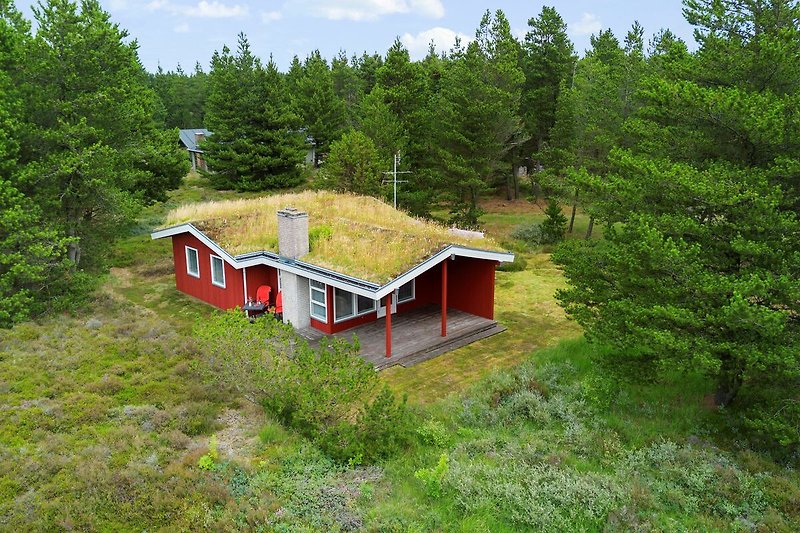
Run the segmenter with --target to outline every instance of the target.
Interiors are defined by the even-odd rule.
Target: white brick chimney
[[[278,222],[278,253],[281,255],[290,259],[298,259],[305,255],[309,252],[309,235],[308,214],[291,207],[287,207],[277,212]]]

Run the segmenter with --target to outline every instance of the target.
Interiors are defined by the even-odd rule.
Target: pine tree
[[[301,179],[299,168],[305,152],[304,135],[300,130],[300,120],[292,111],[282,76],[272,60],[265,66],[251,53],[247,37],[240,33],[236,55],[225,46],[221,53],[214,53],[209,80],[209,94],[207,104],[208,127],[214,133],[202,144],[211,170],[211,183],[218,188],[232,188],[245,191],[267,190],[297,185]]]
[[[303,125],[316,143],[317,152],[319,156],[328,152],[332,141],[340,137],[347,123],[346,108],[344,100],[337,95],[334,89],[333,79],[331,71],[326,60],[322,58],[319,51],[315,50],[306,60],[303,66],[303,74],[297,85],[296,106],[303,120]]]
[[[800,256],[797,185],[800,181],[800,148],[798,116],[792,111],[800,83],[795,63],[800,55],[800,8],[793,2],[773,2],[767,10],[758,2],[708,2],[689,0],[686,11],[687,19],[696,25],[700,49],[692,56],[676,40],[663,41],[656,62],[658,76],[647,76],[639,93],[642,100],[635,121],[628,121],[633,130],[631,149],[611,149],[606,174],[580,173],[579,183],[592,193],[595,214],[608,224],[603,241],[566,246],[554,258],[563,265],[571,288],[558,293],[568,313],[584,326],[589,336],[614,346],[622,364],[644,360],[656,369],[702,370],[716,380],[715,402],[722,407],[731,404],[747,386],[762,383],[792,383],[800,373]]]
[[[329,156],[324,166],[320,172],[320,182],[323,187],[345,192],[350,192],[363,195],[380,196],[381,192],[381,170],[379,164],[378,152],[369,137],[358,131],[352,130],[342,135],[340,139],[332,143]]]
[[[479,215],[478,200],[483,192],[494,183],[498,175],[508,168],[506,157],[521,131],[521,122],[517,112],[523,75],[517,64],[517,48],[504,14],[498,10],[493,20],[487,11],[480,25],[476,38],[462,55],[457,51],[446,73],[436,105],[439,111],[437,129],[440,133],[440,156],[444,192],[454,212],[453,222],[468,226],[476,226]]]
[[[178,150],[174,139],[158,135],[155,121],[156,95],[146,86],[146,77],[138,60],[136,42],[127,42],[127,33],[112,22],[96,0],[84,0],[79,6],[68,0],[50,0],[33,9],[38,31],[26,47],[26,63],[15,82],[21,87],[26,125],[20,136],[22,147],[20,160],[26,166],[18,173],[15,185],[60,224],[70,238],[69,258],[76,266],[86,259],[98,264],[108,249],[108,244],[130,224],[139,204],[165,198],[166,191],[177,186],[188,169],[188,163],[176,164]]]
[[[555,8],[544,6],[539,16],[528,21],[529,30],[525,37],[523,48],[522,65],[525,76],[522,100],[523,118],[531,141],[523,147],[537,159],[550,138],[552,129],[555,125],[557,102],[563,83],[570,86],[576,59],[573,46],[567,34],[567,26]]]

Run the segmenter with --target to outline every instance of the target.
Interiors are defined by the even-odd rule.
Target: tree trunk
[[[587,240],[591,238],[593,230],[594,220],[593,216],[590,216],[589,222],[585,238]]]
[[[570,221],[568,231],[570,233],[574,232],[573,231],[576,214],[578,198],[578,192],[577,188],[575,192],[574,201],[572,207]]]
[[[722,357],[722,362],[718,378],[717,389],[715,395],[715,405],[719,407],[726,407],[735,399],[742,384],[743,378],[743,369],[740,364],[729,356]]]
[[[512,164],[512,170],[511,174],[507,177],[507,184],[506,188],[507,192],[507,200],[509,201],[516,200],[518,196],[517,192],[518,190],[518,180]]]
[[[77,223],[73,222],[68,224],[67,236],[73,239],[69,242],[67,247],[68,259],[73,263],[71,269],[72,272],[76,271],[81,257],[81,253],[80,240],[77,236]]]

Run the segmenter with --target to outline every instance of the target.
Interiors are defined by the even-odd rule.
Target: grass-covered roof
[[[167,225],[191,222],[232,255],[264,250],[278,252],[277,225],[277,210],[292,206],[309,214],[310,253],[300,259],[306,262],[331,269],[341,273],[376,283],[384,283],[401,274],[450,244],[458,244],[474,248],[501,250],[491,239],[454,234],[446,227],[412,217],[375,198],[323,191],[307,191],[265,197],[189,204],[171,211],[167,216]]]

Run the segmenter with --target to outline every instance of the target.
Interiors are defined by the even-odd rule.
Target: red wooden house
[[[191,220],[153,232],[152,239],[171,237],[177,289],[222,309],[239,307],[254,298],[259,287],[271,287],[270,305],[274,305],[279,293],[283,301],[283,320],[305,333],[336,334],[356,329],[368,356],[390,357],[394,351],[406,355],[420,354],[419,345],[404,351],[392,343],[393,319],[398,328],[406,317],[436,315],[435,338],[448,340],[448,315],[458,317],[460,325],[476,319],[483,327],[494,322],[495,266],[514,259],[512,254],[496,250],[492,242],[413,219],[376,199],[329,193],[303,193],[245,201],[219,209],[201,207],[190,213]],[[427,334],[432,338],[431,320],[406,323],[404,344],[413,344]],[[375,266],[382,254],[391,254],[393,247],[404,259],[387,267]],[[245,243],[254,226],[264,226],[261,245]],[[367,326],[382,335],[380,350],[361,337],[368,335]],[[313,239],[322,232],[324,243],[309,242],[309,219],[322,221],[323,225],[311,228]],[[338,211],[343,203],[360,203],[349,207],[349,218]],[[284,201],[305,209],[273,209]],[[374,224],[365,223],[363,212],[370,212]],[[420,341],[429,353],[432,341]],[[473,333],[464,325],[463,337],[467,338]],[[401,265],[399,273],[390,270]],[[375,224],[374,219],[388,221]]]

